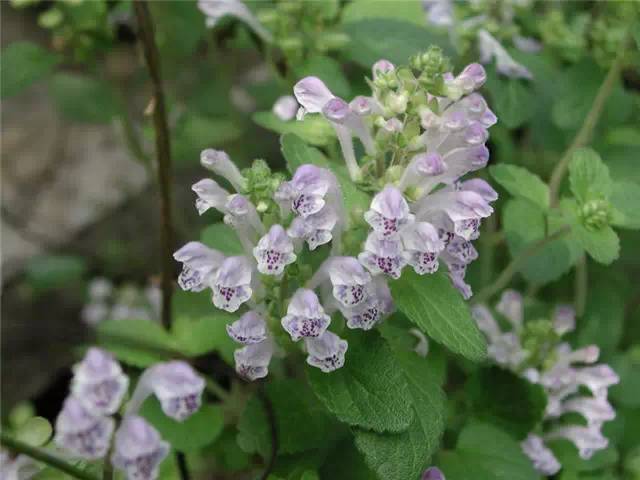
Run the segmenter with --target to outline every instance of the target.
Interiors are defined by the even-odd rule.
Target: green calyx
[[[581,221],[586,228],[590,230],[598,230],[608,225],[611,218],[611,206],[609,201],[600,199],[598,200],[590,200],[581,206],[579,214]]]

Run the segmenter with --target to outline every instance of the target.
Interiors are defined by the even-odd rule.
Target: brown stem
[[[167,119],[161,73],[161,68],[157,46],[155,42],[153,23],[146,0],[135,0],[133,4],[138,26],[138,34],[142,45],[148,72],[152,82],[153,100],[153,117],[156,145],[158,182],[160,188],[161,230],[162,280],[162,321],[165,327],[169,327],[171,323],[171,301],[173,285],[173,264],[172,260],[173,238],[171,207],[171,160],[170,137]]]

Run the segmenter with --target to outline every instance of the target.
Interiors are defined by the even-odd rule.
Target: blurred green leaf
[[[216,223],[205,228],[202,232],[200,238],[201,242],[211,248],[216,249],[227,255],[241,255],[244,251],[234,230],[229,226],[223,223]]]
[[[531,119],[536,112],[536,97],[533,91],[530,83],[523,80],[506,78],[496,73],[494,68],[488,69],[488,79],[485,87],[490,91],[492,100],[491,107],[495,112],[498,118],[500,123],[511,129],[519,127]]]
[[[640,208],[637,207],[640,205],[640,185],[632,182],[624,181],[619,182],[614,182],[612,189],[610,200],[613,207],[613,211],[611,224],[619,228],[640,229]]]
[[[15,433],[16,439],[34,447],[39,447],[45,445],[51,437],[53,430],[51,425],[48,420],[42,417],[37,416],[29,418],[25,423],[23,423]]]
[[[210,304],[211,312],[205,316],[192,317],[184,314],[176,316],[172,325],[172,331],[175,342],[179,351],[188,356],[198,356],[215,351],[219,353],[226,362],[233,366],[233,353],[237,346],[229,337],[226,330],[226,325],[236,320],[239,317],[216,309]]]
[[[60,112],[71,120],[90,123],[106,123],[119,114],[121,109],[119,101],[111,87],[106,81],[78,74],[58,73],[53,76],[50,85],[51,93]]]
[[[227,118],[213,118],[194,113],[186,113],[180,118],[173,132],[173,138],[172,153],[177,165],[198,165],[199,155],[204,148],[218,147],[238,139],[242,134],[242,128],[232,120]]]
[[[152,10],[156,40],[163,60],[169,67],[173,67],[183,58],[193,54],[201,39],[203,39],[207,31],[204,15],[198,9],[195,1],[168,1],[166,2],[152,2]]]
[[[549,188],[538,176],[530,172],[525,168],[514,165],[504,164],[490,166],[490,172],[493,178],[512,195],[517,197],[521,197],[531,201],[540,207],[545,210],[549,208]]]
[[[587,148],[581,148],[572,153],[569,165],[569,179],[572,193],[581,204],[593,199],[607,199],[611,193],[612,185],[608,167],[602,161],[598,153],[591,149]]]
[[[42,292],[68,285],[74,282],[79,282],[84,276],[87,270],[87,264],[85,259],[79,256],[65,255],[46,255],[33,258],[26,267],[26,279],[30,287],[37,292]]]
[[[289,121],[282,121],[271,112],[258,112],[253,115],[253,121],[257,124],[266,129],[282,134],[292,133],[296,135],[311,145],[318,146],[325,146],[335,140],[335,133],[329,122],[320,115],[307,115],[304,120],[300,121],[293,119]]]
[[[393,19],[404,21],[423,27],[425,24],[425,12],[419,0],[398,0],[390,1],[368,0],[356,0],[347,4],[344,8],[342,14],[342,19],[343,23],[348,23],[370,18]]]
[[[601,356],[606,357],[614,352],[623,334],[625,300],[618,287],[599,280],[591,284],[594,288],[590,288],[584,314],[580,321],[580,327],[576,333],[576,346],[581,347],[594,344],[600,348]]]
[[[224,424],[224,416],[220,406],[212,404],[203,404],[198,411],[181,423],[165,415],[156,397],[151,397],[143,404],[140,414],[150,422],[159,432],[162,438],[167,441],[177,450],[183,452],[191,452],[199,450],[213,442],[223,430]]]
[[[620,250],[620,244],[618,236],[614,230],[608,226],[603,227],[599,229],[589,229],[580,224],[575,224],[573,229],[577,239],[581,245],[595,261],[604,264],[609,264],[616,260],[619,256]]]
[[[61,57],[33,43],[19,41],[10,44],[3,48],[0,54],[1,73],[0,86],[0,98],[6,98],[17,94],[30,86],[35,82],[49,75],[57,64],[61,61]]]
[[[609,393],[611,397],[615,402],[630,408],[638,409],[640,406],[640,347],[636,346],[627,352],[616,355],[613,359],[612,363],[612,367],[620,378],[620,382],[609,389]]]

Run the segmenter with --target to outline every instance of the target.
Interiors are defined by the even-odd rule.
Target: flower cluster
[[[305,77],[294,86],[299,119],[307,115],[323,115],[335,129],[349,175],[357,187],[364,191],[380,191],[372,197],[369,209],[357,219],[345,212],[341,183],[331,170],[311,163],[298,166],[289,181],[271,172],[262,160],[241,172],[225,152],[208,149],[201,153],[201,164],[222,178],[236,191],[230,192],[212,179],[202,179],[192,186],[197,196],[196,207],[200,215],[213,208],[224,214],[224,222],[234,229],[245,254],[229,256],[200,242],[189,242],[173,254],[183,267],[177,282],[183,290],[198,292],[210,287],[214,306],[231,313],[239,311],[240,318],[227,327],[230,337],[241,346],[235,353],[236,370],[250,380],[267,376],[269,364],[282,339],[280,326],[292,342],[303,341],[308,364],[330,373],[344,364],[348,343],[330,330],[333,314],[339,312],[350,329],[370,330],[395,310],[387,281],[400,278],[404,266],[411,266],[418,275],[433,274],[443,262],[454,284],[467,299],[472,293],[464,278],[467,265],[478,256],[471,242],[478,237],[480,222],[493,212],[491,205],[498,195],[484,180],[461,178],[487,165],[487,130],[497,119],[477,91],[487,77],[481,65],[471,64],[455,77],[438,48],[412,59],[411,66],[398,68],[384,59],[375,63],[371,81],[372,95],[347,101],[335,96],[318,77]],[[300,260],[305,248],[312,252],[327,244],[332,245],[320,253],[325,258],[314,272]],[[369,232],[365,240],[345,256],[352,223]],[[358,138],[367,155],[358,159],[352,138]]]
[[[55,443],[73,457],[91,460],[101,459],[106,456],[114,439],[111,464],[125,473],[127,479],[154,480],[158,475],[158,467],[169,451],[169,444],[162,440],[158,431],[137,413],[147,398],[153,394],[158,398],[164,414],[178,421],[183,421],[199,409],[205,381],[187,364],[181,361],[171,361],[154,365],[143,372],[126,407],[124,418],[115,433],[116,421],[112,416],[119,410],[129,385],[129,378],[123,373],[119,364],[109,353],[97,348],[90,348],[82,361],[74,366],[71,390],[56,421]]]
[[[547,404],[544,416],[543,433],[532,431],[521,444],[523,451],[531,460],[536,470],[545,475],[554,475],[562,466],[544,442],[558,438],[567,439],[575,445],[581,458],[588,459],[596,452],[607,447],[609,441],[602,434],[602,423],[615,419],[615,411],[607,400],[608,388],[617,383],[619,379],[615,372],[606,364],[596,364],[599,356],[599,348],[593,345],[574,350],[568,343],[562,341],[562,336],[575,329],[575,315],[572,307],[565,305],[558,306],[553,313],[551,321],[543,319],[524,323],[524,307],[523,300],[519,293],[509,290],[504,292],[495,310],[510,323],[511,331],[503,332],[496,319],[485,306],[474,306],[473,313],[479,327],[488,338],[490,358],[500,365],[520,374],[529,381],[543,387],[547,395]],[[572,413],[584,417],[584,422],[572,423]]]

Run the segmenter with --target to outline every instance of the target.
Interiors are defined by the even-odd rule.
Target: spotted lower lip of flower
[[[429,223],[425,222],[416,222],[404,230],[401,235],[405,250],[403,254],[407,263],[413,267],[416,273],[422,275],[436,272],[438,268],[438,255],[445,247],[444,242],[440,239],[437,231],[435,227]]]
[[[265,29],[247,6],[241,0],[198,0],[198,8],[206,17],[206,26],[210,28],[214,27],[222,17],[227,16],[235,17],[245,23],[257,34],[265,41],[272,42],[272,36],[270,32]]]
[[[338,219],[334,209],[327,205],[317,213],[306,217],[295,217],[286,233],[291,237],[304,239],[307,243],[310,250],[315,250],[318,246],[323,245],[331,241],[333,237],[332,231],[336,226]]]
[[[180,422],[184,421],[199,409],[201,404],[201,396],[205,386],[204,379],[197,374],[190,365],[182,361],[172,361],[153,365],[150,378],[151,388],[160,402],[163,412],[168,416]]]
[[[371,291],[364,302],[354,307],[347,307],[341,306],[340,311],[346,319],[348,328],[355,329],[369,330],[382,321],[385,317],[393,312],[395,308],[393,302],[392,296],[386,281],[379,276],[372,280]]]
[[[131,415],[125,417],[115,435],[114,452],[111,459],[114,467],[124,472],[128,480],[153,480],[157,478],[159,465],[169,453],[170,448],[168,443],[162,440],[157,430],[144,419],[136,415]]]
[[[267,329],[266,324],[261,315],[254,311],[249,311],[243,315],[237,320],[231,324],[226,326],[227,334],[236,342],[245,345],[249,345],[259,343],[263,341],[267,338]]]
[[[316,338],[309,338],[305,339],[305,345],[308,353],[307,362],[310,365],[320,369],[322,372],[327,373],[334,371],[342,367],[345,361],[345,354],[348,348],[348,343],[330,331],[326,331],[320,336]]]
[[[365,243],[365,251],[358,255],[358,259],[373,275],[382,273],[396,279],[400,278],[402,268],[407,264],[407,260],[404,258],[401,243],[399,239],[390,237],[384,238],[372,232],[368,237]]]
[[[291,337],[293,341],[297,341],[304,337],[317,337],[323,334],[330,323],[331,319],[325,312],[317,296],[312,290],[301,288],[296,291],[289,304],[286,316],[282,318],[281,323],[283,327]]]
[[[295,261],[297,257],[293,252],[294,248],[293,243],[281,225],[276,224],[271,227],[268,233],[259,240],[258,245],[253,249],[253,254],[257,262],[257,268],[260,273],[268,275],[281,275],[284,271],[285,267]]]
[[[292,180],[288,182],[283,182],[274,196],[279,202],[288,203],[295,214],[304,217],[318,213],[325,205],[325,197],[332,186],[333,182],[333,175],[327,170],[310,164],[306,164],[299,167],[294,174]]]
[[[213,291],[213,302],[216,307],[232,313],[236,311],[242,304],[251,298],[253,292],[250,285],[252,276],[252,267],[248,259],[243,256],[227,257],[217,272],[215,280],[212,287]]]
[[[404,197],[399,189],[388,184],[381,192],[374,196],[370,208],[364,215],[365,220],[379,234],[386,237],[399,233],[403,227],[409,224],[414,220],[414,216],[410,213],[408,205]]]
[[[65,400],[63,408],[56,421],[56,432],[54,440],[56,444],[74,456],[90,460],[94,460],[104,457],[108,451],[115,424],[114,420],[110,417],[96,416],[89,413],[75,397],[71,396]]]
[[[261,342],[249,345],[235,351],[234,356],[237,373],[248,380],[253,381],[257,379],[266,377],[268,373],[268,368],[273,352],[273,341],[268,338]]]
[[[117,411],[128,388],[129,380],[127,376],[123,374],[121,367],[111,354],[97,348],[90,348],[82,361],[74,366],[74,376],[71,388],[72,394],[78,399],[85,409],[93,415],[99,416],[110,415]]]
[[[520,443],[523,452],[531,461],[536,471],[545,476],[551,476],[556,474],[560,470],[561,465],[549,448],[545,446],[543,439],[537,435],[530,433],[525,440]]]
[[[327,268],[327,272],[331,281],[333,288],[333,296],[345,307],[354,307],[360,304],[366,299],[368,294],[367,287],[371,281],[371,276],[354,257],[332,257]]]
[[[199,242],[189,242],[178,250],[173,255],[175,260],[182,263],[183,267],[178,279],[178,284],[183,290],[188,291],[199,292],[210,286],[210,282],[215,273],[222,263],[224,259],[224,255],[216,250],[208,248],[203,244]]]

